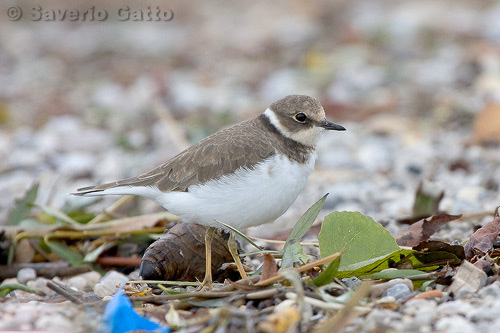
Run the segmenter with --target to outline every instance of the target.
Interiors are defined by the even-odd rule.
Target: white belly
[[[153,199],[174,214],[180,216],[183,220],[211,226],[221,227],[215,220],[221,221],[238,229],[272,222],[284,213],[293,203],[306,184],[307,178],[313,171],[316,158],[315,154],[304,164],[294,162],[285,157],[275,156],[258,165],[254,170],[238,169],[235,173],[201,185],[190,186],[187,192],[174,192],[164,193],[151,189],[145,190],[149,192],[147,196]],[[156,191],[155,195],[151,195],[151,191]]]

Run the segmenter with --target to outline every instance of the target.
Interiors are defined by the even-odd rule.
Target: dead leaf
[[[439,215],[420,220],[419,222],[413,224],[406,229],[400,232],[396,237],[397,244],[401,246],[406,246],[410,247],[417,246],[420,242],[428,240],[441,226],[449,222],[457,219],[461,217],[461,215],[451,215],[444,213]]]
[[[35,255],[35,251],[27,238],[22,238],[15,246],[14,259],[14,263],[20,264],[21,263],[31,263]]]
[[[483,255],[492,249],[495,240],[500,232],[500,217],[496,217],[496,218],[482,227],[472,234],[468,243],[464,246],[466,258],[469,259],[473,258],[476,254]]]
[[[474,126],[474,143],[479,144],[492,144],[490,143],[499,144],[500,142],[500,104],[489,104],[480,112],[476,118]]]
[[[468,261],[463,261],[462,265],[459,266],[457,272],[453,278],[453,281],[449,288],[449,291],[455,293],[460,290],[464,289],[473,292],[477,291],[486,284],[487,275],[483,270],[476,267]]]
[[[144,280],[190,281],[202,280],[205,273],[205,235],[206,227],[197,224],[187,223],[178,223],[163,236],[148,247],[143,256],[140,269],[140,274]],[[212,244],[212,260],[213,280],[221,282],[228,278],[234,281],[238,280],[239,276],[238,272],[230,269],[218,270],[225,263],[234,261],[227,247],[228,234],[219,230],[214,233]]]
[[[275,276],[277,274],[278,268],[278,267],[274,258],[271,254],[264,254],[263,265],[260,282],[261,281],[262,281]]]
[[[282,332],[287,332],[291,326],[297,324],[300,320],[301,317],[296,307],[292,306],[284,309],[278,312],[276,312],[268,316],[263,322],[259,323],[258,327],[259,331],[267,333]]]
[[[442,251],[454,254],[461,260],[465,259],[464,247],[460,245],[451,245],[447,243],[441,241],[427,240],[429,241],[424,241],[413,247],[413,250],[424,252],[429,252]]]

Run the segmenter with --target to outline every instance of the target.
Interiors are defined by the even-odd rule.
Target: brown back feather
[[[110,188],[122,186],[150,186],[157,187],[161,192],[180,191],[186,191],[190,185],[203,184],[213,179],[217,179],[236,170],[241,167],[251,169],[259,162],[272,156],[277,152],[287,155],[290,159],[301,163],[306,161],[314,147],[307,146],[285,137],[271,124],[264,114],[222,130],[202,140],[156,168],[139,176],[101,185],[80,188],[76,194],[82,194],[102,191]]]

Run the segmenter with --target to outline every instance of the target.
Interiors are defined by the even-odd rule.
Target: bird
[[[342,131],[347,130],[342,126],[327,120],[321,103],[315,98],[304,95],[289,95],[273,103],[258,116],[218,131],[186,149],[151,171],[130,178],[108,183],[80,188],[72,194],[82,196],[125,195],[137,195],[151,199],[170,212],[187,221],[207,226],[205,237],[205,249],[206,259],[205,276],[200,286],[212,287],[211,264],[211,242],[215,227],[225,229],[219,221],[239,230],[272,222],[285,213],[294,202],[305,186],[317,159],[316,146],[321,135],[328,130]],[[228,246],[242,277],[247,278],[238,255],[234,233],[230,233]]]

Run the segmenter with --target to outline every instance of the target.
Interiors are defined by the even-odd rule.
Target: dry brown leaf
[[[476,254],[483,255],[487,252],[492,249],[494,241],[500,232],[500,217],[496,217],[496,218],[482,227],[472,234],[469,241],[465,246],[465,254],[467,259],[473,258]]]
[[[468,261],[464,261],[458,268],[457,272],[453,278],[453,281],[449,288],[449,291],[455,293],[460,290],[464,289],[473,292],[477,291],[486,284],[487,276],[483,270],[476,267]]]
[[[297,324],[300,320],[301,317],[296,307],[292,306],[284,309],[278,312],[273,313],[268,316],[263,322],[259,323],[258,328],[260,332],[270,333],[287,332],[291,326]]]
[[[178,223],[172,228],[162,237],[149,246],[143,256],[140,270],[140,274],[144,280],[190,281],[202,280],[205,273],[205,235],[206,227],[197,224],[187,223]],[[228,234],[217,231],[214,234],[212,242],[212,269],[214,281],[222,282],[227,278],[236,281],[239,277],[239,273],[229,269],[219,270],[222,265],[233,260],[227,246]]]
[[[397,244],[401,246],[406,246],[411,247],[416,246],[423,241],[427,241],[432,234],[433,234],[444,224],[457,219],[461,217],[461,215],[451,215],[443,213],[438,215],[427,218],[413,224],[406,229],[400,232],[396,237]]]
[[[491,143],[500,144],[500,104],[489,104],[480,112],[476,118],[474,126],[474,142],[478,144],[487,144]]]
[[[35,250],[31,245],[28,239],[24,238],[23,237],[15,246],[14,263],[31,263],[35,255]]]
[[[264,254],[263,265],[260,282],[261,281],[262,281],[275,276],[277,274],[278,268],[278,267],[272,254]]]
[[[430,240],[424,241],[419,243],[418,245],[413,247],[413,251],[414,250],[422,252],[427,252],[442,251],[454,254],[461,260],[465,259],[464,248],[460,245],[452,245],[441,241]]]

